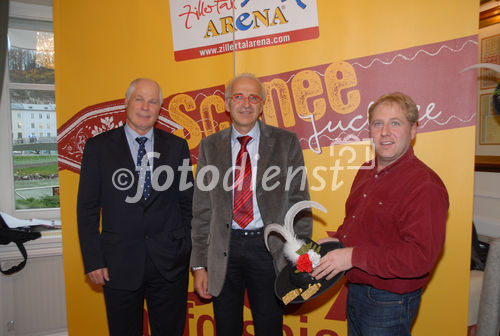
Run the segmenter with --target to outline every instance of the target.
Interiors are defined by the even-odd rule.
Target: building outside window
[[[12,175],[14,188],[13,194],[15,209],[59,208],[59,195],[53,192],[59,185],[57,158],[57,137],[48,136],[57,132],[55,97],[54,74],[55,70],[54,59],[54,40],[52,22],[13,17],[9,18],[8,39],[8,73],[6,87],[8,91],[9,105],[12,118],[12,128],[14,128],[14,115],[22,120],[16,125],[23,130],[17,133],[17,138],[12,131]],[[27,121],[35,118],[36,112],[42,120],[44,113],[50,122],[46,124],[47,136],[42,132],[35,133],[35,123]],[[45,128],[44,123],[39,123],[38,127],[39,131]],[[24,125],[31,125],[31,129],[26,129]]]

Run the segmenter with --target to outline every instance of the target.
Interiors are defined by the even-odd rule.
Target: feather
[[[297,238],[293,229],[293,224],[296,214],[302,210],[309,207],[315,207],[326,213],[328,211],[320,204],[313,201],[302,201],[293,205],[286,213],[284,221],[284,225],[277,224],[275,223],[265,226],[264,233],[264,239],[267,249],[270,250],[268,243],[268,237],[271,232],[277,232],[285,239],[284,252],[285,257],[295,264],[299,255],[295,252],[298,250],[305,244],[305,242]]]
[[[293,232],[291,233],[285,229],[282,225],[274,223],[266,226],[265,225],[264,232],[264,238],[267,249],[270,250],[269,246],[268,245],[268,237],[270,233],[274,231],[278,233],[287,241],[292,240],[295,238]]]
[[[271,232],[276,232],[280,234],[286,241],[284,248],[284,253],[286,258],[295,263],[298,257],[296,251],[305,243],[301,240],[297,239],[295,235],[286,230],[283,226],[279,224],[273,223],[274,224],[267,225],[264,230],[264,238],[266,245],[267,249],[270,250],[268,244],[268,237]]]
[[[306,208],[313,207],[318,209],[325,213],[327,213],[327,211],[325,207],[318,203],[313,201],[307,200],[305,201],[301,201],[297,203],[294,204],[287,212],[285,216],[284,223],[284,225],[285,229],[293,233],[294,232],[293,227],[294,219],[297,214],[301,211]]]
[[[306,243],[302,240],[298,239],[293,239],[295,240],[290,240],[285,243],[283,251],[286,258],[292,262],[294,264],[296,264],[299,254],[297,254],[297,250],[298,250]]]

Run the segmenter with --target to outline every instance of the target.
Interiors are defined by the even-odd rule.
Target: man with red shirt
[[[410,330],[419,307],[422,289],[429,281],[430,272],[435,265],[444,244],[446,222],[449,203],[447,191],[439,176],[415,156],[410,142],[415,138],[418,118],[418,108],[411,98],[401,93],[393,93],[380,97],[369,109],[369,127],[376,151],[375,165],[371,162],[365,163],[355,177],[346,205],[346,217],[333,238],[328,238],[318,241],[340,240],[346,248],[335,250],[322,257],[321,263],[312,273],[317,278],[331,278],[341,271],[346,271],[349,289],[347,305],[348,335],[410,335]]]

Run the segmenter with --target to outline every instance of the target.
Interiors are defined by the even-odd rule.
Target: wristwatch
[[[199,270],[206,268],[202,266],[198,266],[200,267],[191,267],[191,269],[193,272]]]

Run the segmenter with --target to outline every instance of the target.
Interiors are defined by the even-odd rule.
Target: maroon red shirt
[[[346,247],[353,247],[352,260],[353,267],[346,275],[348,280],[353,283],[367,284],[377,288],[401,294],[416,290],[424,286],[429,281],[429,273],[436,263],[444,244],[447,214],[449,205],[447,190],[438,175],[415,156],[412,147],[402,157],[379,172],[375,168],[358,170],[346,203],[346,217],[335,235]],[[370,162],[363,166],[369,166]]]

